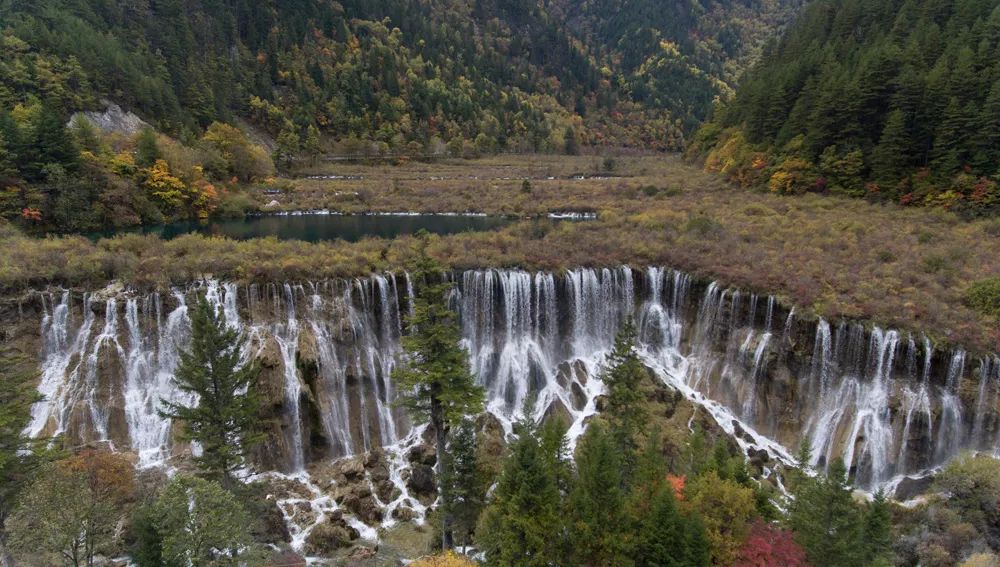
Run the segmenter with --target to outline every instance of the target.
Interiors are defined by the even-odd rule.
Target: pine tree
[[[93,124],[85,117],[79,115],[72,123],[72,129],[74,137],[79,148],[96,154],[100,152],[101,146],[97,131]]]
[[[305,138],[302,144],[302,148],[309,159],[310,164],[315,164],[316,159],[322,151],[321,142],[319,132],[315,125],[310,124],[307,129]]]
[[[858,510],[853,501],[843,462],[838,459],[831,464],[827,474],[818,478],[802,478],[794,493],[795,498],[790,507],[789,524],[796,534],[796,540],[805,550],[810,563],[835,567],[848,567],[860,565],[863,548],[859,540],[860,526]]]
[[[910,142],[907,132],[903,113],[899,109],[891,111],[878,143],[872,154],[871,165],[873,177],[888,186],[893,186],[899,182],[905,174],[910,160],[908,153]]]
[[[79,161],[79,152],[65,126],[65,122],[60,112],[54,107],[46,105],[42,110],[32,130],[32,141],[26,157],[26,163],[21,169],[28,181],[44,181],[46,169],[54,165],[61,167],[67,174],[75,171]]]
[[[439,491],[442,498],[442,544],[445,550],[453,548],[452,522],[450,494],[442,483],[442,479],[450,474],[445,453],[448,443],[448,430],[466,416],[481,412],[483,400],[483,389],[476,384],[469,368],[468,354],[461,345],[461,335],[457,320],[457,314],[447,306],[447,296],[452,284],[443,280],[441,267],[428,253],[429,235],[423,231],[418,237],[417,259],[413,279],[416,290],[412,315],[406,321],[410,333],[402,339],[405,363],[394,371],[393,378],[399,387],[401,404],[407,407],[418,420],[428,418],[435,435],[439,467],[438,474]]]
[[[591,424],[581,441],[576,454],[577,476],[572,490],[568,496],[568,508],[572,546],[576,565],[614,565],[625,550],[623,538],[625,526],[624,505],[625,501],[620,456],[614,440],[601,424],[596,422]]]
[[[993,85],[984,103],[977,122],[979,130],[974,140],[974,150],[973,165],[981,175],[987,175],[1000,176],[1000,78]]]
[[[18,173],[15,162],[15,156],[9,148],[9,145],[5,139],[2,131],[0,131],[0,180],[8,178],[16,177]]]
[[[454,532],[459,545],[466,546],[470,543],[469,538],[475,530],[477,520],[484,506],[486,490],[483,473],[480,469],[477,453],[477,441],[474,421],[466,419],[456,426],[449,445],[449,450],[445,457],[450,462],[445,469],[450,474],[443,481],[450,496],[450,513],[454,520]]]
[[[562,520],[562,504],[557,471],[552,467],[553,458],[539,442],[536,426],[527,419],[515,425],[516,440],[511,444],[510,453],[500,474],[492,500],[482,514],[477,529],[477,544],[484,551],[487,565],[499,567],[544,567],[561,563],[565,558],[565,546],[562,541],[565,531]]]
[[[564,152],[568,155],[578,155],[580,152],[580,143],[577,137],[577,133],[573,127],[567,127],[564,133]]]
[[[141,130],[136,138],[136,148],[135,161],[137,166],[144,168],[148,168],[154,165],[162,156],[158,145],[156,133],[152,128],[146,127]]]
[[[864,513],[861,540],[863,546],[865,564],[870,565],[880,562],[891,564],[889,560],[892,546],[891,531],[891,513],[888,502],[883,492],[879,489]]]
[[[627,554],[637,567],[672,566],[703,566],[709,563],[708,545],[703,532],[703,527],[696,516],[683,514],[678,508],[673,486],[666,480],[667,469],[662,450],[662,441],[659,429],[654,429],[649,436],[643,450],[639,453],[627,503],[628,523],[633,542]]]
[[[192,406],[166,401],[162,401],[161,416],[184,422],[184,437],[201,445],[203,454],[195,459],[206,475],[219,479],[226,488],[233,488],[233,472],[244,464],[246,452],[262,439],[258,431],[259,400],[256,385],[259,368],[252,364],[240,366],[241,351],[247,340],[238,331],[227,326],[220,309],[213,308],[202,296],[190,312],[192,335],[190,347],[180,355],[180,361],[174,377],[175,384],[181,391],[198,396],[197,404]]]
[[[625,481],[634,465],[636,444],[635,437],[642,430],[646,420],[646,413],[642,406],[644,395],[640,386],[647,373],[635,349],[636,329],[630,318],[617,334],[613,350],[608,355],[600,376],[607,390],[605,415],[611,434],[615,440],[625,469]]]
[[[935,132],[933,145],[931,153],[932,166],[936,174],[943,176],[949,176],[957,171],[967,161],[967,150],[966,143],[972,131],[972,122],[973,118],[970,114],[970,109],[962,105],[957,98],[952,97],[948,103],[941,120]]]

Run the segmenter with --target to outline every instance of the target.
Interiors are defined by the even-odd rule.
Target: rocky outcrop
[[[75,125],[80,121],[85,119],[98,129],[107,133],[115,133],[133,136],[143,129],[151,126],[132,112],[123,110],[118,104],[105,100],[100,101],[106,108],[102,111],[85,111],[74,114],[70,119],[67,125],[71,127]]]
[[[324,521],[313,527],[306,539],[304,550],[308,556],[329,556],[338,550],[349,547],[358,539],[360,535],[357,530],[348,525],[341,513],[334,512]]]
[[[259,416],[265,438],[255,451],[254,460],[266,469],[281,469],[288,459],[289,451],[287,439],[282,430],[282,425],[284,402],[284,372],[283,361],[275,338],[267,335],[258,347],[255,361],[260,369],[257,381],[257,390],[261,400],[261,406]]]

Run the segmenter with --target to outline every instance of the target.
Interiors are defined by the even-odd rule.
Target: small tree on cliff
[[[219,310],[215,309],[202,296],[191,311],[192,337],[189,349],[181,354],[173,382],[184,392],[198,396],[198,403],[193,406],[164,401],[160,413],[165,417],[182,421],[185,426],[183,435],[188,440],[197,441],[204,452],[195,459],[208,475],[219,479],[226,488],[232,488],[232,472],[244,464],[246,451],[262,439],[257,426],[259,402],[255,386],[259,369],[253,364],[240,366],[240,352],[246,340],[238,331],[227,326]]]
[[[407,318],[408,335],[402,340],[406,361],[392,375],[399,387],[401,403],[418,419],[428,418],[436,436],[438,487],[442,503],[442,544],[445,550],[453,547],[453,495],[444,480],[453,476],[449,469],[451,460],[445,457],[449,427],[458,423],[467,415],[481,412],[484,392],[476,385],[470,370],[467,353],[460,344],[461,337],[456,313],[447,307],[447,296],[452,284],[441,279],[442,270],[439,265],[427,252],[429,237],[424,231],[418,235],[417,258],[413,277],[415,293],[412,315]]]

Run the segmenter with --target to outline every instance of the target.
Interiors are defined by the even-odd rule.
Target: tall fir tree
[[[889,565],[893,564],[891,557],[892,550],[891,513],[888,502],[883,492],[879,490],[875,494],[872,501],[866,507],[863,514],[863,523],[861,537],[861,543],[863,547],[863,560],[866,565]]]
[[[973,116],[970,108],[962,104],[958,98],[952,97],[945,108],[944,113],[935,132],[931,156],[933,169],[939,176],[951,176],[967,163],[968,153],[967,142],[972,131]]]
[[[477,544],[484,552],[487,565],[494,567],[545,567],[565,561],[567,547],[563,540],[566,532],[563,520],[563,508],[558,466],[554,466],[553,455],[539,441],[538,429],[528,418],[515,425],[516,440],[510,445],[510,453],[501,472],[491,501],[482,514],[477,529]]]
[[[259,429],[259,398],[256,385],[259,369],[255,364],[240,365],[241,351],[247,339],[236,330],[228,326],[220,310],[215,308],[201,296],[190,311],[192,333],[190,346],[180,356],[180,362],[174,375],[174,383],[181,391],[198,396],[198,401],[193,406],[167,401],[162,402],[161,415],[184,423],[184,438],[200,443],[203,453],[195,459],[206,475],[218,479],[228,490],[234,487],[234,471],[244,465],[247,452],[262,439]]]
[[[455,426],[445,458],[448,460],[448,466],[444,467],[448,475],[444,479],[444,484],[448,487],[446,492],[451,495],[449,514],[452,516],[456,543],[464,547],[471,543],[470,539],[475,531],[477,520],[484,506],[487,486],[486,486],[484,473],[481,469],[477,454],[478,448],[475,425],[472,419],[465,419]]]
[[[29,181],[45,181],[46,171],[52,166],[58,166],[67,173],[71,173],[75,171],[79,163],[79,152],[75,145],[73,140],[65,125],[65,119],[59,110],[51,105],[44,105],[33,126],[31,132],[32,138],[30,147],[26,149],[27,155],[23,157],[24,163],[21,168],[22,172]]]
[[[984,103],[977,122],[978,131],[974,139],[974,149],[973,164],[979,174],[1000,177],[1000,78],[992,86]]]
[[[696,567],[707,566],[710,560],[708,544],[701,523],[695,514],[685,514],[678,508],[674,486],[667,480],[667,468],[662,449],[662,440],[659,430],[655,429],[650,434],[644,447],[639,454],[627,501],[630,537],[628,555],[637,567]]]
[[[885,125],[878,143],[873,152],[871,165],[873,177],[888,188],[895,186],[903,177],[907,170],[910,160],[908,149],[910,143],[902,110],[897,109],[891,112]]]
[[[589,426],[581,441],[576,453],[577,474],[573,487],[567,498],[569,527],[575,565],[619,565],[626,552],[625,537],[625,496],[620,453],[613,438],[600,423],[596,422]]]
[[[443,479],[451,474],[446,454],[449,438],[449,429],[467,416],[479,413],[482,409],[483,391],[475,382],[470,370],[467,351],[461,346],[461,335],[456,313],[448,307],[447,298],[452,284],[442,278],[443,272],[440,266],[428,253],[429,235],[424,231],[418,234],[415,265],[412,274],[415,290],[413,309],[406,322],[409,333],[403,337],[404,363],[392,373],[400,393],[400,403],[408,408],[417,419],[428,419],[435,435],[438,467],[438,487],[442,502],[442,547],[450,550],[454,544],[452,518],[453,497]]]
[[[788,521],[796,536],[796,540],[805,550],[810,563],[835,567],[849,567],[861,564],[863,552],[860,536],[861,523],[857,507],[853,501],[845,467],[842,461],[838,459],[831,464],[827,474],[816,478],[802,477],[793,493],[795,497],[790,506]]]
[[[623,481],[627,481],[634,464],[636,448],[636,436],[642,429],[646,421],[646,412],[642,405],[644,394],[641,387],[643,380],[647,373],[636,351],[636,328],[630,318],[624,324],[616,336],[614,346],[604,363],[600,377],[607,390],[607,396],[604,415],[609,425],[610,432],[616,443],[622,462],[624,473]]]

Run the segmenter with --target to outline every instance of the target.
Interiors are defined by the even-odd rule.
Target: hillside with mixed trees
[[[706,113],[713,97],[727,90],[756,48],[788,17],[796,0],[772,3],[711,2],[706,9],[697,4],[637,2],[622,6],[617,2],[553,5],[526,0],[423,2],[415,0],[277,2],[150,0],[126,3],[54,0],[26,3],[0,2],[5,48],[0,64],[0,102],[8,110],[33,95],[56,102],[61,111],[81,110],[107,97],[147,118],[168,133],[192,136],[215,120],[249,117],[275,136],[306,138],[310,126],[333,139],[359,138],[397,148],[407,143],[446,143],[460,137],[484,149],[549,151],[562,148],[570,129],[580,141],[675,148]]]
[[[314,159],[321,154],[470,156],[503,151],[576,153],[584,145],[630,146],[658,150],[678,150],[706,115],[715,96],[727,96],[740,71],[801,1],[757,2],[668,3],[667,9],[650,2],[539,3],[533,0],[450,0],[444,3],[415,0],[301,0],[292,2],[233,0],[37,1],[0,0],[0,216],[43,228],[75,231],[241,212],[246,204],[233,193],[234,184],[262,180],[297,159]],[[144,134],[144,148],[133,132],[108,136],[79,121],[63,129],[74,112],[103,110],[109,102],[135,113],[158,132]]]
[[[1000,206],[1000,2],[994,0],[820,0],[810,5],[784,36],[768,48],[760,63],[751,71],[733,100],[700,131],[690,151],[705,157],[708,168],[724,172],[747,185],[764,186],[777,193],[830,192],[903,204],[938,206],[970,214],[989,214]]]

